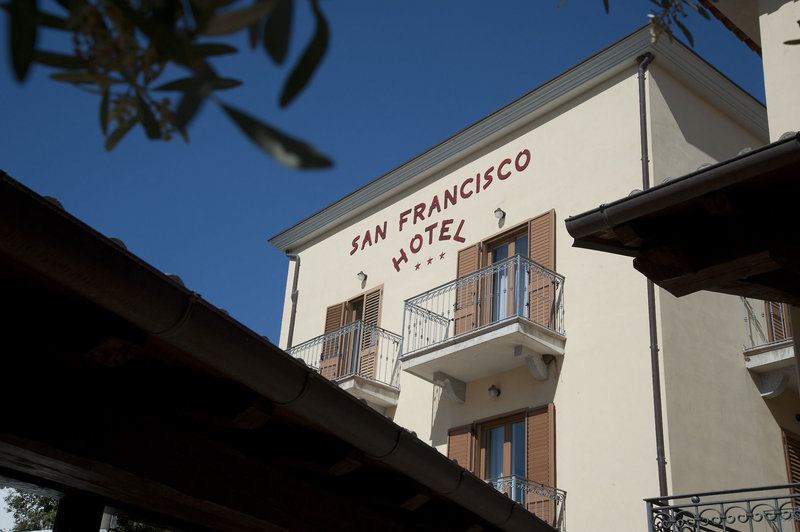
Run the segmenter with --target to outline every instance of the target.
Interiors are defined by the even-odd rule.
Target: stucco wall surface
[[[792,0],[758,0],[759,16],[766,99],[770,136],[770,140],[774,141],[787,131],[800,131],[800,108],[797,104],[797,88],[800,84],[800,45],[786,45],[786,41],[800,39],[800,27],[797,22],[800,18],[800,3]]]
[[[786,481],[786,469],[779,426],[767,402],[760,395],[757,383],[745,367],[742,353],[745,334],[743,320],[744,310],[738,297],[702,291],[679,299],[663,291],[659,291],[663,351],[665,419],[669,427],[669,468],[672,493],[683,493],[780,484]]]
[[[589,84],[570,101],[544,114],[520,121],[518,128],[481,145],[467,156],[457,156],[428,179],[325,234],[297,252],[302,259],[294,345],[323,334],[326,307],[382,285],[383,293],[380,327],[402,335],[404,300],[456,279],[457,251],[514,227],[552,208],[556,213],[556,272],[565,276],[565,354],[551,363],[547,381],[536,381],[524,367],[483,377],[467,384],[465,404],[455,404],[435,385],[402,371],[398,407],[389,410],[395,421],[446,453],[448,428],[551,402],[555,404],[557,486],[568,491],[568,518],[570,530],[594,530],[597,523],[615,523],[615,530],[641,530],[644,525],[643,497],[658,495],[645,280],[627,258],[574,248],[562,220],[606,201],[617,199],[642,186],[636,65],[632,60],[628,70],[602,83]],[[705,103],[674,78],[654,67],[649,85],[651,157],[654,181],[692,171],[700,164],[729,157],[755,140],[723,113]],[[662,303],[659,322],[664,339],[664,385],[679,387],[667,394],[669,415],[683,411],[683,369],[697,346],[715,352],[696,367],[707,376],[728,362],[716,360],[734,334],[726,321],[734,306],[727,298],[708,307],[704,299]],[[670,465],[673,479],[688,475],[686,485],[694,483],[693,471],[683,470],[684,456],[691,453],[690,420],[669,417]],[[285,345],[293,269],[289,268],[281,345]],[[751,400],[748,390],[741,399],[756,417],[770,414]],[[722,330],[724,340],[708,338],[709,319]],[[458,200],[445,206],[445,192],[456,188]],[[490,397],[486,390],[493,384],[502,390],[500,397]],[[757,437],[741,444],[750,448],[763,443]],[[493,214],[498,207],[507,214],[500,222]],[[369,276],[363,285],[355,276],[360,270]],[[719,398],[726,397],[726,382],[719,383]],[[504,167],[507,177],[499,180],[498,169]],[[699,385],[687,395],[705,393]],[[731,378],[742,381],[742,375],[731,370]],[[487,173],[494,178],[485,189]]]

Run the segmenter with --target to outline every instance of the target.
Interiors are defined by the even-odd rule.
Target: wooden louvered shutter
[[[773,342],[784,340],[792,336],[790,328],[789,311],[788,305],[776,302],[769,301],[765,301],[765,310],[768,341]]]
[[[528,225],[529,241],[529,258],[539,264],[555,272],[555,210],[550,210],[530,220]],[[528,302],[529,319],[550,328],[555,327],[555,287],[551,278],[546,274],[535,270],[531,272],[529,281]]]
[[[377,289],[364,295],[362,324],[363,323],[361,342],[359,352],[359,375],[366,378],[375,379],[376,373],[377,358],[379,351],[378,341],[379,339],[376,329],[379,325],[381,305],[381,289]]]
[[[477,244],[458,252],[456,298],[454,320],[454,336],[470,331],[478,326],[479,310],[479,294],[480,284],[476,278],[463,278],[480,268],[480,246]]]
[[[338,336],[325,341],[323,345],[319,369],[321,375],[329,379],[335,379],[338,375],[343,345],[342,338]],[[327,308],[326,313],[324,329],[324,334],[332,333],[343,325],[345,313],[345,303],[338,303]]]
[[[554,487],[556,486],[555,469],[555,420],[554,403],[528,410],[526,418],[526,428],[527,448],[526,475],[528,479]],[[547,522],[551,522],[556,516],[554,515],[555,505],[544,503],[527,508]]]
[[[454,460],[461,466],[473,472],[474,442],[474,431],[472,425],[470,425],[450,429],[448,436],[448,457]]]
[[[787,470],[788,481],[791,483],[800,483],[800,436],[795,435],[786,431],[782,431]],[[800,493],[800,489],[795,488],[791,491],[794,493]]]

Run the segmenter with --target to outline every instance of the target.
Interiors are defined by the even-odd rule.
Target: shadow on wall
[[[768,138],[758,139],[732,121],[720,110],[712,106],[698,95],[691,92],[677,80],[661,70],[656,77],[656,83],[651,86],[649,112],[659,117],[651,121],[652,127],[653,145],[651,157],[654,163],[654,178],[656,184],[669,177],[674,177],[695,171],[699,166],[729,159],[745,148],[752,148],[768,143]],[[687,157],[685,152],[680,158],[681,145],[686,142],[702,153]],[[672,167],[669,171],[678,172],[671,175],[657,175],[661,167]],[[674,168],[676,160],[683,161],[685,168]],[[658,162],[666,163],[668,159],[671,163],[663,165]],[[667,110],[659,113],[659,108]]]
[[[462,404],[456,403],[438,386],[433,386],[431,438],[432,445],[441,448],[443,453],[447,452],[448,433],[451,428],[463,426],[531,408],[543,406],[553,402],[559,380],[563,359],[555,358],[549,365],[549,375],[546,381],[536,380],[525,366],[468,383],[466,389],[466,401]],[[490,386],[494,386],[502,392],[496,397],[489,393]]]

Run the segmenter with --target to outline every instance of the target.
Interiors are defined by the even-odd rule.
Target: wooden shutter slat
[[[767,324],[768,341],[772,342],[779,341],[789,338],[791,335],[788,305],[776,302],[769,301],[765,301],[765,312]]]
[[[526,422],[528,447],[527,474],[528,478],[551,486],[555,485],[554,429],[554,407],[552,403],[546,406],[528,410]]]
[[[530,220],[528,225],[529,239],[529,258],[551,270],[555,271],[555,210],[550,210]],[[531,272],[528,284],[528,316],[533,322],[542,324],[547,327],[552,327],[555,322],[555,310],[554,306],[555,296],[555,287],[549,278],[537,272]]]
[[[554,405],[551,403],[545,406],[528,410],[526,418],[526,436],[527,446],[526,475],[528,479],[555,487],[555,418]],[[554,517],[555,506],[551,504],[541,504],[527,508],[546,522],[551,522]]]
[[[319,369],[321,375],[329,379],[333,379],[338,378],[343,339],[340,337],[326,341],[323,345]],[[330,333],[341,327],[342,327],[345,314],[345,303],[343,302],[328,307],[326,311],[324,330],[324,334]]]
[[[448,433],[448,457],[454,460],[460,465],[468,470],[473,471],[474,441],[474,432],[472,426],[470,425],[450,429]]]
[[[462,334],[473,329],[478,325],[476,321],[478,317],[478,291],[480,282],[472,281],[457,281],[455,317],[454,322],[454,335]],[[476,244],[458,252],[457,271],[457,277],[460,279],[479,269],[480,265],[480,245]]]
[[[800,482],[800,436],[795,435],[783,430],[783,436],[784,448],[787,466],[787,475],[789,483],[796,483]],[[800,490],[793,488],[791,493],[800,493]]]
[[[555,271],[555,210],[551,210],[537,216],[529,221],[528,227],[529,239],[529,258],[538,263],[550,269]]]
[[[359,366],[359,373],[362,377],[375,379],[376,361],[378,350],[378,337],[374,336],[372,327],[379,327],[381,303],[381,289],[377,289],[367,293],[364,297],[362,322],[365,326],[362,333]]]
[[[342,326],[345,312],[345,303],[343,302],[331,306],[327,308],[325,321],[324,332],[326,334]]]

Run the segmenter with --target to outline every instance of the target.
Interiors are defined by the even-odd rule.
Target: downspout
[[[666,464],[664,440],[659,358],[658,354],[659,350],[657,335],[654,284],[651,279],[647,279],[647,297],[649,328],[653,399],[658,475],[660,496],[667,496]],[[639,104],[641,151],[642,175],[642,190],[650,189],[649,158],[647,132],[646,97],[645,90],[645,73],[654,56],[649,52],[635,59],[639,63],[638,70]]]
[[[297,285],[298,285],[300,262],[300,257],[296,254],[287,253],[286,254],[290,261],[294,261],[296,262],[294,270],[291,297],[292,306],[291,307],[289,327],[287,337],[286,351],[292,347],[293,334],[296,316],[296,312],[298,295]]]

